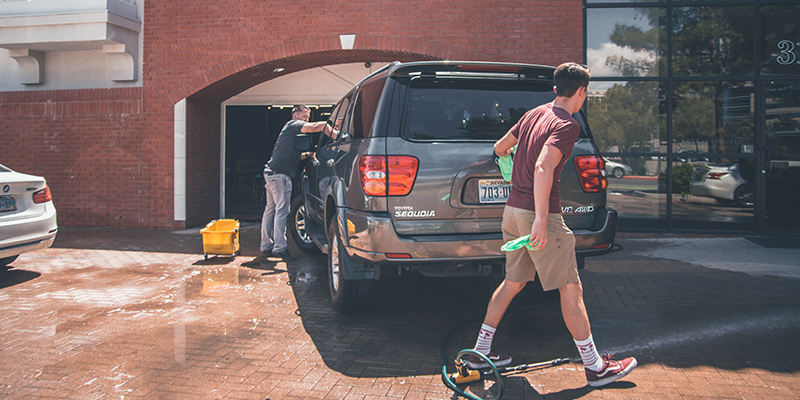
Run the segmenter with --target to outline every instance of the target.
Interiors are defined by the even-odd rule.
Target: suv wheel
[[[345,278],[343,272],[350,263],[350,259],[344,248],[339,231],[339,224],[334,220],[330,225],[328,232],[328,241],[329,245],[328,258],[328,268],[329,284],[334,310],[344,313],[363,310],[367,305],[371,293],[372,281],[350,281]]]
[[[321,254],[320,250],[312,240],[310,234],[306,230],[307,217],[305,211],[305,206],[303,196],[297,196],[292,202],[290,212],[290,231],[295,243],[301,251],[311,254]]]

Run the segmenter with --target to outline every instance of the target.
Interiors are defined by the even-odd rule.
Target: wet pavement
[[[0,271],[0,399],[144,399],[454,399],[454,394],[441,383],[442,352],[450,364],[458,350],[471,347],[496,280],[483,278],[437,279],[406,275],[378,282],[370,311],[355,315],[339,315],[330,308],[324,256],[303,254],[291,245],[299,259],[288,263],[258,254],[258,225],[242,223],[242,255],[203,259],[200,230],[177,232],[62,227],[53,248],[20,256],[8,271]],[[800,390],[800,248],[766,248],[740,237],[708,238],[620,235],[621,249],[607,256],[589,259],[581,274],[594,336],[600,351],[638,357],[639,367],[628,377],[603,389],[588,388],[581,364],[573,363],[506,376],[504,399],[798,399]],[[494,348],[512,354],[515,365],[578,355],[561,318],[558,302],[536,302],[521,293],[498,329]],[[499,387],[492,379],[463,386],[469,392],[484,398],[496,397]]]

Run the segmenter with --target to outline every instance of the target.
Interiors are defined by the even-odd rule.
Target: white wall
[[[369,68],[365,67],[365,63],[353,63],[314,68],[294,73],[268,81],[245,91],[224,102],[224,105],[263,105],[334,104],[357,83],[366,76],[385,65],[387,63],[372,63]]]

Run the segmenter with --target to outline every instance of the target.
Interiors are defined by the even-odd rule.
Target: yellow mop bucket
[[[209,223],[200,231],[202,235],[204,256],[207,261],[209,254],[216,255],[230,255],[234,260],[236,255],[240,255],[239,244],[239,221],[232,219],[221,219],[212,221]]]

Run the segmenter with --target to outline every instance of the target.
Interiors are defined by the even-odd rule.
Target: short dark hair
[[[306,110],[310,111],[310,110],[307,106],[303,105],[296,105],[292,110],[292,114],[294,117],[294,114],[299,113]]]
[[[558,96],[568,97],[572,97],[580,87],[588,87],[588,85],[591,75],[588,67],[576,63],[568,62],[558,66],[554,74],[554,84],[556,88],[556,92]]]

